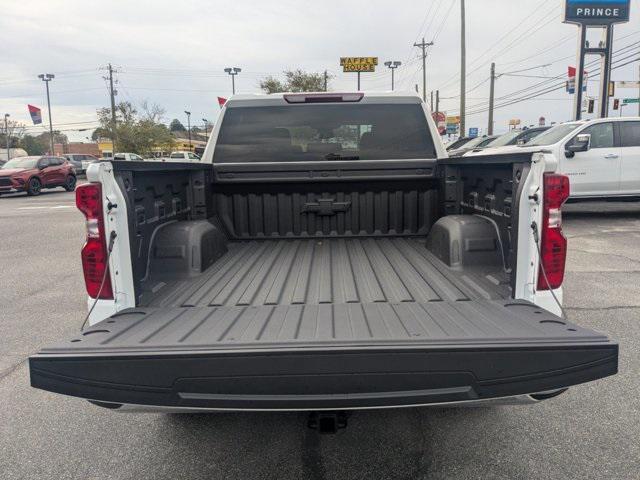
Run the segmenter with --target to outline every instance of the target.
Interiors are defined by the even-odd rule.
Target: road
[[[640,241],[640,203],[597,203],[567,206],[564,225],[570,244],[565,301],[571,321],[603,331],[621,343],[620,373],[614,377],[573,388],[557,398],[533,406],[462,409],[405,409],[354,413],[347,429],[333,436],[320,436],[304,427],[305,415],[276,413],[187,415],[145,414],[117,414],[82,401],[30,388],[26,358],[41,346],[73,335],[80,327],[86,308],[79,254],[84,234],[83,217],[73,207],[73,195],[59,190],[33,198],[18,196],[0,198],[0,265],[0,339],[0,471],[6,479],[166,479],[217,478],[234,479],[267,478],[429,479],[486,478],[531,479],[640,479]]]

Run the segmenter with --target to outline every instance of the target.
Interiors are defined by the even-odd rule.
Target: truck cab
[[[534,402],[559,394],[570,386],[617,373],[618,345],[604,335],[572,323],[563,316],[561,305],[567,242],[562,233],[561,206],[569,195],[569,178],[556,173],[556,157],[541,151],[448,159],[427,106],[413,93],[324,92],[233,96],[225,105],[200,162],[103,162],[89,166],[87,184],[78,187],[77,204],[87,220],[87,239],[81,255],[90,311],[88,328],[30,357],[31,386],[86,399],[113,410],[330,410],[511,402]]]

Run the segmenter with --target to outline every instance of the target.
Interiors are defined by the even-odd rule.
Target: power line
[[[529,96],[525,96],[511,100],[495,106],[494,109],[500,108],[518,103],[558,90],[565,88],[565,83],[564,81],[557,85],[549,87],[543,91],[537,92]],[[626,60],[640,52],[634,52],[633,54],[618,60],[618,62],[613,62],[612,71],[634,62],[640,60],[640,56],[625,63],[619,64],[620,61]],[[468,113],[471,114],[476,114],[488,111],[488,108],[484,108]],[[600,72],[598,72],[591,77],[596,78],[600,76]]]
[[[514,96],[526,92],[526,94],[532,93],[532,89],[541,88],[545,88],[553,82],[553,80],[558,80],[562,78],[566,75],[566,71],[553,77],[521,89],[513,91],[498,97],[494,100],[503,100],[513,99]],[[632,48],[640,42],[635,42],[618,49],[613,55],[614,58],[619,57],[623,54],[628,53],[628,50]],[[471,109],[481,107],[488,104],[488,100],[486,100],[470,107]],[[594,60],[585,65],[585,67],[589,67],[596,66],[599,62],[599,60]],[[629,57],[618,58],[617,61],[624,60]],[[561,84],[558,85],[564,86],[566,81],[562,80]]]
[[[487,55],[497,46],[514,32],[518,30],[522,30],[522,24],[527,22],[530,18],[536,17],[536,13],[540,11],[540,6],[536,6],[534,10],[530,12],[515,26],[491,45],[473,61],[470,65],[474,64]],[[452,80],[456,80],[461,72],[458,71],[442,84],[438,89],[442,89],[450,84]],[[544,14],[540,20],[545,20],[548,14],[557,9],[555,5],[553,8]],[[517,36],[515,40],[518,40],[529,32],[522,32]],[[543,5],[549,2],[551,0],[546,0]],[[538,24],[534,24],[532,27],[538,26]],[[468,73],[472,73],[476,70],[473,70]],[[490,59],[495,59],[495,56]]]
[[[565,82],[564,81],[537,91],[520,97],[512,98],[494,107],[494,109],[500,108],[541,96],[554,91],[560,90],[565,88]],[[471,115],[481,113],[488,111],[489,107],[484,107],[481,106],[488,102],[483,102],[480,104],[475,105],[472,107],[482,107],[474,111],[468,113]],[[621,64],[616,65],[613,69],[617,69],[639,59],[634,60]],[[599,73],[592,75],[593,79],[598,77]],[[617,61],[628,59],[630,57],[626,57]],[[615,65],[618,62],[614,62]]]
[[[443,17],[442,21],[436,31],[434,36],[432,37],[432,41],[435,43],[439,35],[443,29],[446,22],[451,12],[454,5],[455,5],[455,1],[452,0],[448,9],[446,13]]]

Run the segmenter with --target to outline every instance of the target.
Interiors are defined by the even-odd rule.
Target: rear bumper
[[[359,349],[223,352],[146,352],[142,354],[83,355],[39,354],[29,359],[32,386],[54,392],[112,404],[125,404],[129,407],[212,410],[304,410],[378,408],[471,403],[557,390],[617,373],[618,345],[609,342],[583,345],[468,347]]]
[[[534,397],[538,394],[536,393],[525,395],[519,395],[478,400],[473,400],[454,402],[433,403],[422,405],[413,405],[359,408],[359,407],[342,409],[340,410],[357,410],[391,408],[414,408],[418,407],[465,408],[487,407],[498,406],[532,405],[543,400]],[[259,410],[255,409],[247,410],[214,408],[180,407],[150,406],[149,405],[108,403],[89,400],[92,404],[121,413],[200,413],[234,411],[283,411],[282,409],[265,409]],[[552,398],[565,392],[567,389],[554,390],[548,398]],[[315,411],[335,411],[335,409],[316,409]],[[291,409],[285,409],[284,411],[296,411]]]

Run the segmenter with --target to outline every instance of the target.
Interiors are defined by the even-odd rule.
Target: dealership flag
[[[32,119],[34,125],[42,124],[42,120],[41,109],[32,105],[28,105],[28,109]]]
[[[226,103],[227,99],[222,97],[217,97],[219,105],[219,106],[221,109],[224,105]]]

